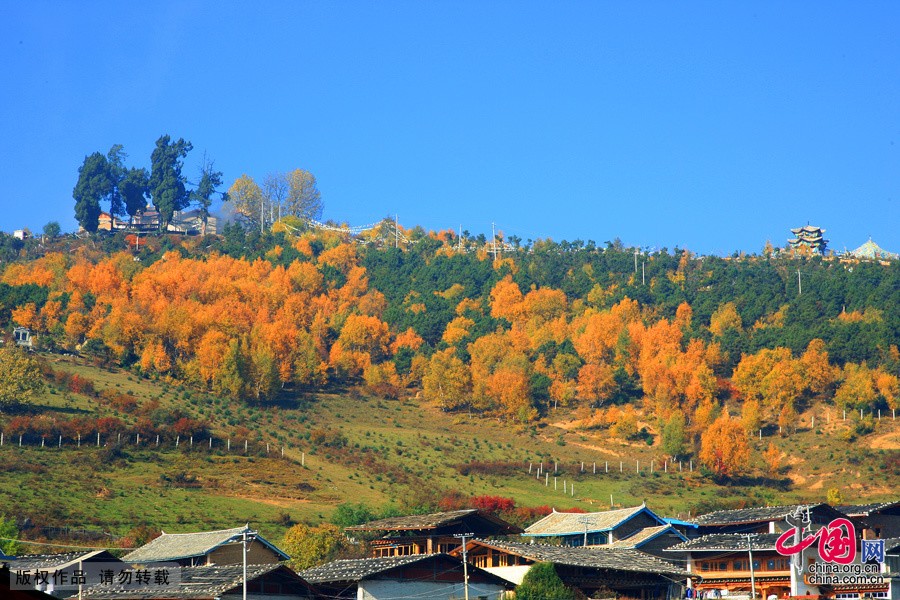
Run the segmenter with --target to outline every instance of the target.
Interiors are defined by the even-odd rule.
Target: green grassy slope
[[[753,440],[755,474],[762,472],[759,452],[772,441],[785,452],[780,482],[760,478],[726,486],[718,485],[688,464],[664,464],[659,444],[627,443],[611,438],[607,431],[583,431],[574,427],[574,415],[560,409],[535,428],[466,414],[448,414],[412,398],[391,400],[367,397],[352,390],[286,399],[277,406],[253,407],[211,398],[186,389],[144,379],[126,371],[101,369],[77,359],[49,357],[54,369],[76,373],[92,380],[96,388],[131,393],[140,404],[155,402],[162,408],[175,407],[210,423],[213,439],[180,440],[177,449],[172,439],[127,440],[103,439],[98,449],[95,437],[85,437],[79,449],[73,439],[46,439],[44,448],[34,437],[21,447],[7,435],[0,451],[0,495],[5,512],[38,525],[82,527],[123,535],[140,524],[173,532],[225,527],[249,522],[277,541],[292,521],[314,523],[327,519],[338,503],[349,502],[411,510],[434,503],[448,491],[513,497],[518,505],[593,510],[646,503],[662,515],[687,517],[690,512],[736,503],[767,504],[825,500],[828,488],[839,487],[846,503],[888,498],[900,485],[900,423],[886,415],[870,433],[850,443],[841,434],[852,425],[818,405],[802,416],[804,424],[796,434]],[[135,418],[93,398],[51,388],[35,403],[34,412],[65,415],[118,416],[127,422]],[[541,463],[550,477],[537,479],[534,474]],[[0,417],[0,430],[10,420]]]

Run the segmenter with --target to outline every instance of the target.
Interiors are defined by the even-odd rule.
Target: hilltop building
[[[869,240],[854,250],[846,253],[852,258],[867,260],[876,260],[880,261],[887,260],[896,260],[900,257],[897,253],[893,253],[883,249],[870,238]]]
[[[788,239],[788,243],[792,251],[800,253],[807,253],[819,255],[825,255],[828,241],[823,236],[826,230],[816,226],[807,225],[802,227],[791,229],[795,237]]]

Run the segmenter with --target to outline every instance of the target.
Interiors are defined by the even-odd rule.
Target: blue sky
[[[84,155],[123,143],[131,166],[148,166],[154,142],[163,132],[194,143],[184,171],[194,179],[205,151],[230,184],[244,172],[261,181],[267,172],[305,168],[317,175],[327,218],[362,225],[396,213],[402,225],[490,233],[491,225],[522,238],[621,240],[629,245],[690,249],[702,253],[758,252],[767,240],[782,246],[792,227],[811,223],[825,227],[833,249],[855,248],[871,236],[886,249],[900,252],[900,2],[441,2],[103,2],[11,1],[0,4],[0,124],[0,230],[41,227],[51,219],[74,231],[72,190]]]

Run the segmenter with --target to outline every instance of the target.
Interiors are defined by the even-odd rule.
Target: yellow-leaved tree
[[[28,403],[32,397],[43,390],[44,384],[39,365],[35,359],[23,350],[13,345],[0,346],[0,409],[6,406]]]

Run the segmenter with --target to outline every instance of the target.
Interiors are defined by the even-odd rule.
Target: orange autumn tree
[[[518,414],[520,410],[530,404],[530,388],[522,382],[529,382],[532,366],[525,353],[528,347],[528,338],[515,332],[499,330],[480,338],[468,346],[470,357],[470,367],[472,386],[472,407],[481,410],[498,410],[511,414]]]
[[[717,477],[730,478],[737,476],[746,472],[749,468],[750,448],[745,431],[739,421],[731,418],[725,410],[722,414],[701,436],[701,448],[699,456],[701,463]]]

